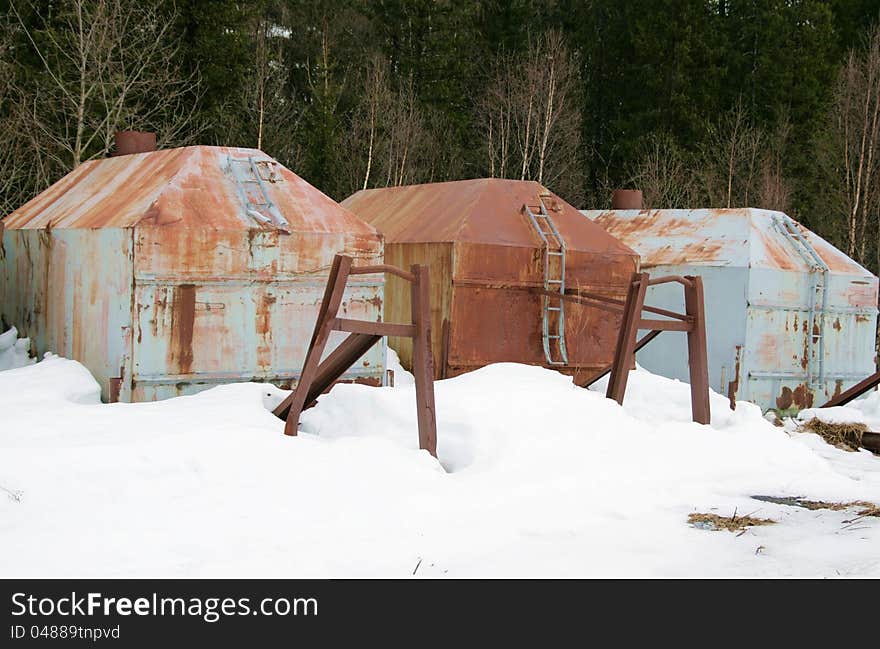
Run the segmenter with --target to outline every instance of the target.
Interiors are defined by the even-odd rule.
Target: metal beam
[[[342,318],[335,318],[333,322],[333,330],[365,334],[376,334],[380,336],[388,336],[411,337],[415,336],[415,327],[411,324],[404,324],[377,322],[370,322],[358,320]]]
[[[844,405],[864,394],[864,393],[880,384],[880,372],[876,372],[822,405],[822,408],[838,406]]]

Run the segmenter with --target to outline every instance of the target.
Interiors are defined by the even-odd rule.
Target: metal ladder
[[[544,203],[543,197],[539,196],[539,205],[535,206],[523,205],[523,210],[543,243],[543,269],[545,293],[542,297],[542,340],[545,357],[549,365],[557,366],[568,365],[568,360],[565,339],[564,300],[560,297],[552,296],[547,293],[557,293],[561,297],[565,292],[565,277],[566,245],[548,212]]]
[[[825,351],[824,338],[825,314],[827,310],[827,285],[829,269],[813,246],[803,235],[794,220],[784,214],[778,214],[773,217],[777,227],[786,239],[799,254],[810,270],[809,311],[809,329],[807,333],[808,352],[807,365],[809,388],[820,387],[824,382],[824,363]]]
[[[261,223],[270,224],[282,230],[288,230],[289,223],[272,201],[267,191],[266,182],[274,183],[282,181],[274,168],[277,163],[271,160],[256,160],[252,155],[242,159],[227,156],[228,170],[238,185],[239,193],[248,215]],[[261,169],[265,170],[266,177],[261,173]]]

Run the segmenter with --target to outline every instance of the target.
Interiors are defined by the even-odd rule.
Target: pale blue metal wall
[[[822,403],[875,371],[875,340],[877,321],[877,278],[821,238],[801,227],[797,230],[817,253],[828,275],[812,270],[796,246],[777,225],[784,215],[763,210],[734,209],[730,210],[631,210],[583,212],[642,255],[642,268],[654,277],[665,275],[701,275],[704,281],[710,387],[725,395],[731,390],[736,399],[751,401],[763,407],[787,412]],[[666,331],[638,354],[637,361],[651,372],[687,381],[686,336]],[[646,303],[683,312],[681,289],[675,284],[649,287]],[[815,298],[815,329],[810,329],[811,295],[816,296],[816,275],[825,276],[824,288]]]
[[[282,385],[296,384],[326,284],[326,273],[278,273],[276,277],[260,277],[246,268],[211,276],[181,268],[169,274],[148,258],[140,260],[134,273],[133,229],[109,228],[103,229],[5,230],[0,255],[0,301],[3,318],[30,339],[37,355],[50,351],[86,364],[101,386],[103,400],[150,401],[201,391],[218,384],[240,381],[264,381]],[[342,308],[348,317],[375,321],[381,317],[384,283],[382,276],[363,276],[361,281],[350,281]],[[181,286],[192,286],[194,302],[191,368],[181,371],[179,355],[175,351],[180,335],[174,304]],[[355,364],[344,378],[381,383],[385,378],[385,339]],[[328,267],[335,253],[347,249],[346,237],[327,236],[321,259]],[[333,332],[326,353],[336,347],[345,334]],[[248,232],[236,233],[243,247]],[[258,252],[254,264],[266,262]]]
[[[351,254],[357,266],[382,263],[384,243],[377,231],[259,150],[196,146],[88,161],[2,220],[0,256],[0,317],[31,339],[36,353],[54,352],[83,363],[100,383],[104,400],[141,401],[192,393],[220,383],[254,380],[289,386],[298,380],[335,254]],[[347,317],[378,322],[383,312],[384,278],[377,274],[350,283],[342,309]],[[344,377],[380,385],[385,379],[385,342],[372,348]],[[342,337],[331,338],[328,354]]]
[[[110,380],[130,370],[131,346],[131,305],[132,277],[131,232],[120,229],[92,230],[70,229],[52,230],[5,230],[0,258],[0,302],[3,318],[31,340],[32,350],[39,355],[49,351],[68,358],[82,359],[101,385],[103,398],[109,398]]]

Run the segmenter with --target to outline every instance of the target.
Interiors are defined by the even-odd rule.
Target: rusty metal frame
[[[847,390],[834,397],[820,407],[823,408],[841,406],[846,404],[861,396],[873,388],[880,384],[880,371],[875,373],[859,382]]]
[[[866,393],[880,384],[880,370],[859,382],[847,390],[834,397],[819,408],[826,408],[845,405]],[[880,433],[871,431],[864,431],[862,439],[862,447],[876,454],[880,455]]]
[[[314,405],[317,398],[330,387],[368,350],[385,336],[403,336],[413,338],[413,371],[415,384],[419,438],[419,446],[437,458],[437,444],[431,344],[428,266],[414,264],[409,272],[393,266],[384,265],[352,267],[352,257],[337,254],[334,259],[300,379],[295,389],[272,413],[285,420],[285,435],[296,436],[301,412]],[[411,283],[411,302],[412,324],[402,324],[353,320],[337,316],[349,276],[389,272]],[[330,334],[333,330],[349,332],[349,336],[322,361],[320,361]]]
[[[702,278],[698,276],[667,276],[651,279],[648,273],[635,273],[629,285],[626,299],[622,302],[613,298],[589,292],[567,289],[561,300],[585,305],[623,316],[613,362],[579,385],[585,388],[611,372],[606,396],[622,404],[626,388],[629,370],[635,365],[635,353],[651,342],[663,331],[676,331],[688,333],[688,360],[693,421],[704,424],[710,424],[709,388],[704,296]],[[684,289],[686,314],[682,314],[644,304],[647,287],[669,283],[680,283]],[[641,318],[642,311],[667,317],[667,320]],[[639,329],[650,331],[637,341]],[[543,294],[543,290],[533,287],[532,291]]]
[[[641,338],[634,346],[633,353],[637,353],[641,349],[654,340],[664,330],[652,330]],[[593,384],[611,372],[615,364],[612,362],[599,371],[599,373],[588,378],[586,381],[579,383],[580,387],[587,387]]]
[[[648,273],[635,273],[630,283],[623,311],[623,321],[620,329],[606,395],[622,405],[630,369],[634,366],[638,329],[647,329],[653,332],[666,331],[679,331],[687,333],[689,378],[691,397],[692,418],[696,423],[710,424],[709,388],[704,296],[702,281],[700,276],[669,276],[651,280]],[[645,309],[644,301],[648,287],[673,282],[683,284],[686,315],[676,314],[674,320],[643,319],[641,313]],[[647,345],[649,333],[641,342]]]

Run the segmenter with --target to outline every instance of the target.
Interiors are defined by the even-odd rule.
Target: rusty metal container
[[[585,215],[641,254],[642,268],[654,275],[702,275],[705,289],[710,385],[716,391],[784,413],[819,405],[875,371],[875,338],[877,322],[878,278],[817,235],[780,212],[746,208],[729,209],[584,211]],[[651,344],[638,353],[638,362],[650,370],[666,376],[687,380],[684,337],[663,334],[664,341]],[[672,310],[681,309],[681,294],[662,286],[649,288],[648,303]]]
[[[535,291],[544,285],[542,240],[522,208],[542,200],[566,244],[565,285],[569,290],[590,291],[623,300],[632,273],[639,269],[637,254],[580,215],[577,210],[536,182],[495,179],[481,179],[359,191],[341,204],[378,229],[385,237],[385,262],[408,269],[414,263],[428,264],[430,271],[432,351],[436,379],[452,376],[495,362],[513,362],[549,366],[542,346],[542,296]],[[564,304],[564,331],[567,347],[567,362],[552,367],[583,379],[612,361],[620,318],[588,306]],[[385,316],[387,321],[410,322],[410,287],[396,278],[389,278],[386,288]],[[408,339],[389,339],[389,344],[398,352],[405,367],[411,366],[412,346]]]
[[[353,256],[358,264],[382,263],[382,238],[373,228],[257,149],[197,146],[114,157],[87,162],[4,219],[3,246],[0,252],[0,293],[3,320],[31,338],[39,354],[50,350],[84,363],[99,381],[105,401],[142,401],[192,393],[219,383],[254,380],[286,385],[296,383],[306,353],[331,264],[336,252]],[[348,317],[377,321],[382,314],[383,278],[372,276],[350,284],[343,304]],[[346,378],[379,384],[384,377],[384,348],[379,345],[360,360]],[[337,345],[344,334],[332,337],[330,347]]]

